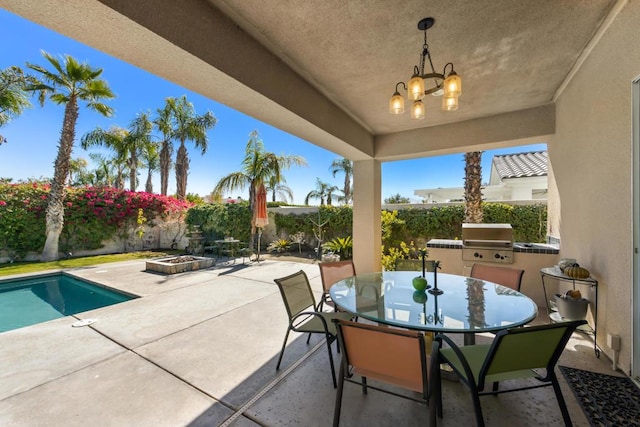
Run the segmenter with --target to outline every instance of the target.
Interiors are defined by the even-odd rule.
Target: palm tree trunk
[[[121,190],[124,189],[124,181],[123,172],[122,168],[119,167],[116,178],[115,183],[116,188]]]
[[[186,195],[187,181],[188,172],[189,166],[189,162],[187,150],[183,140],[182,141],[177,153],[175,165],[176,179],[176,194],[178,199],[184,200]]]
[[[66,105],[58,152],[54,169],[54,175],[50,190],[48,203],[46,211],[46,239],[41,258],[43,262],[56,260],[59,259],[59,238],[64,226],[64,201],[66,193],[65,184],[69,172],[71,155],[75,138],[75,127],[79,113],[76,97],[72,96]]]
[[[148,193],[153,193],[152,173],[152,171],[150,168],[148,171],[148,174],[145,186],[145,191]]]
[[[138,164],[137,156],[135,152],[131,153],[129,168],[130,190],[130,191],[135,192],[137,187],[137,162]]]
[[[169,144],[167,141],[163,141],[161,150],[159,155],[160,165],[161,195],[167,195],[168,187],[168,180],[171,162],[171,152]]]
[[[345,172],[344,187],[344,191],[343,189],[345,199],[345,203],[349,204],[351,200],[351,196],[350,192],[351,188],[350,179],[350,174],[346,173]]]
[[[481,158],[482,152],[477,151],[465,153],[465,222],[470,223],[481,223],[483,220],[482,201],[481,182]]]

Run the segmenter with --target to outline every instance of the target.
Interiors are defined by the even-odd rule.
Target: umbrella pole
[[[256,247],[256,257],[255,261],[259,262],[260,258],[260,248],[261,240],[262,228],[258,228],[257,249]]]

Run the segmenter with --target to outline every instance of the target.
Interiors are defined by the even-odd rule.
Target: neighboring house
[[[493,156],[489,184],[482,187],[483,200],[492,201],[539,200],[546,200],[548,187],[547,176],[547,166],[548,162],[547,151],[530,152]],[[458,187],[456,188],[439,188],[415,190],[414,194],[424,199],[426,203],[438,203],[464,201],[464,188]]]

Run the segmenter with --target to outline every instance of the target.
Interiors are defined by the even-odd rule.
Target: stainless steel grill
[[[470,224],[466,223],[462,225],[462,244],[463,242],[462,257],[463,261],[469,261],[491,263],[513,263],[513,231],[510,224]]]

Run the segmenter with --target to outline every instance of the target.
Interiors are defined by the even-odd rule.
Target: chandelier
[[[432,27],[435,21],[431,16],[418,21],[418,29],[424,32],[424,41],[419,65],[414,66],[413,75],[407,84],[401,81],[396,84],[396,90],[390,100],[390,114],[402,114],[404,110],[404,99],[397,88],[401,85],[407,93],[407,98],[412,101],[411,114],[411,119],[423,119],[425,115],[425,106],[422,100],[425,95],[442,96],[442,110],[451,111],[458,109],[458,98],[461,94],[461,79],[454,70],[453,63],[449,62],[445,65],[442,73],[437,73],[434,68],[427,41],[427,30]],[[425,66],[427,62],[431,72],[425,73]],[[445,79],[446,70],[450,66],[451,70]]]

